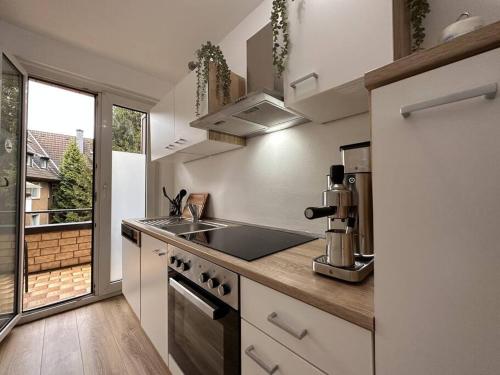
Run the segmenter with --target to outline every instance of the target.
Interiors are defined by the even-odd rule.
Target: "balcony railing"
[[[25,238],[27,247],[25,257],[27,273],[31,273],[73,266],[75,265],[91,263],[92,259],[92,221],[83,221],[79,222],[54,223],[30,226],[25,226]],[[92,212],[92,209],[58,209],[56,210],[46,210],[28,211],[25,215],[40,214],[54,214],[70,212]]]

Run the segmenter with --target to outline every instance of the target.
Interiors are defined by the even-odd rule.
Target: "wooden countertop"
[[[464,35],[445,43],[440,44],[436,46],[410,55],[402,58],[390,64],[365,74],[365,85],[367,89],[372,90],[389,84],[448,64],[500,47],[500,21]]]
[[[254,261],[248,262],[168,234],[164,232],[134,220],[124,220],[125,223],[149,235],[206,259],[248,278],[320,309],[369,330],[374,331],[373,275],[368,277],[363,283],[353,284],[336,280],[316,274],[311,269],[312,258],[324,254],[325,240],[319,239]]]

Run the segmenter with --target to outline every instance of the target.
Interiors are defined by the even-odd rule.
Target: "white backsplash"
[[[326,227],[325,219],[309,221],[303,215],[304,209],[308,206],[321,204],[321,193],[325,189],[326,179],[330,165],[342,161],[338,146],[370,140],[369,114],[364,114],[323,125],[310,123],[274,133],[249,139],[245,148],[186,163],[169,164],[167,160],[160,161],[159,185],[165,184],[172,188],[168,189],[172,193],[184,188],[191,192],[208,192],[210,195],[207,214],[208,216],[322,234]],[[166,208],[165,200],[160,203]],[[165,213],[164,207],[161,213]]]

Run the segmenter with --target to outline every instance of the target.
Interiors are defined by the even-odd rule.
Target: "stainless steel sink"
[[[210,224],[199,222],[189,222],[189,223],[169,225],[163,226],[159,228],[174,234],[182,234],[198,232],[222,228],[222,227],[218,225]]]
[[[177,235],[182,234],[195,233],[204,231],[220,229],[226,227],[226,225],[218,223],[210,222],[201,220],[196,222],[180,218],[159,218],[157,219],[145,219],[140,221],[143,223],[168,232]]]

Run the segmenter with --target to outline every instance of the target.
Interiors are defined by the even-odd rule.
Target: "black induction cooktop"
[[[251,226],[241,225],[202,232],[180,235],[180,237],[195,243],[211,248],[247,261],[252,261],[317,239],[317,237],[308,236],[304,235],[277,230],[260,228]]]

